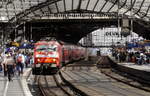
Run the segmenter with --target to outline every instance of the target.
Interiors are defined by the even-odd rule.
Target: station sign
[[[107,36],[120,37],[121,36],[119,32],[105,32],[105,34],[103,35]]]

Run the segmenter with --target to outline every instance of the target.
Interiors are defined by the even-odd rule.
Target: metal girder
[[[66,4],[65,0],[63,0],[64,8],[65,12],[66,10]],[[72,2],[73,4],[73,1]],[[73,6],[73,5],[72,4],[72,6]],[[73,8],[72,9],[73,11]]]
[[[150,5],[149,5],[146,11],[146,13],[140,18],[145,18],[143,17],[147,16],[148,13],[150,9]]]
[[[32,13],[36,16],[37,16],[37,14],[33,11]],[[31,3],[31,0],[29,2],[30,7],[31,5],[32,7]],[[38,0],[38,4],[39,4],[39,0]],[[38,15],[38,16],[39,16],[40,15]],[[17,16],[16,15],[16,17],[17,17]]]
[[[50,0],[52,1],[48,1],[41,3],[37,4],[39,5],[34,6],[29,9],[27,9],[24,11],[18,14],[16,14],[16,17],[14,17],[10,19],[9,18],[8,24],[9,22],[9,25],[5,27],[8,31],[8,27],[7,29],[8,26],[10,28],[18,26],[24,22],[25,21],[21,22],[20,20],[25,17],[27,17],[27,15],[31,13],[36,14],[33,12],[44,7],[45,6],[47,6],[54,3],[58,1],[61,1],[59,0]],[[22,2],[22,1],[21,0],[21,2]],[[7,6],[6,7],[7,9]],[[23,10],[23,7],[22,8]],[[8,16],[8,15],[7,14],[7,16]],[[16,26],[16,24],[17,24],[17,25]],[[12,30],[13,29],[11,29],[11,30]]]
[[[97,5],[100,0],[97,0],[94,6],[93,11],[94,11]]]
[[[4,6],[1,7],[5,7],[7,15],[8,20],[9,19],[8,23],[10,23],[9,27],[10,25],[13,28],[14,25],[16,28],[16,24],[22,24],[22,19],[23,21],[24,17],[28,17],[30,18],[28,19],[33,18],[28,16],[28,15],[32,13],[36,16],[36,15],[35,11],[38,10],[42,13],[43,13],[45,12],[41,9],[44,7],[47,6],[49,7],[47,7],[50,13],[52,13],[51,10],[51,8],[49,6],[50,4],[54,4],[56,8],[57,13],[61,12],[60,11],[58,4],[60,4],[56,2],[61,1],[64,3],[64,11],[66,12],[67,9],[65,8],[67,7],[66,2],[68,1],[64,0],[48,0],[42,3],[41,4],[39,0],[37,0],[38,4],[39,5],[35,5],[33,7],[31,3],[32,0],[28,1],[30,2],[30,8],[25,10],[24,6],[23,8],[23,2],[25,1],[21,0],[22,7],[21,8],[23,12],[19,13],[19,14],[15,12],[15,16],[12,18],[10,18],[7,6],[8,5]],[[148,16],[147,15],[149,11],[150,7],[150,4],[148,7],[146,11],[147,12],[141,12],[142,7],[145,1],[146,0],[143,0],[139,7],[140,8],[134,8],[135,4],[137,0],[134,0],[134,2],[132,2],[131,6],[129,5],[127,5],[127,0],[125,0],[119,3],[119,9],[123,8],[123,7],[127,9],[127,11],[123,13],[125,14],[125,13],[130,11],[133,10],[135,16],[136,13],[139,17],[143,18]],[[93,8],[90,10],[88,10],[89,5],[92,1],[93,0],[88,0],[86,5],[86,9],[84,10],[79,9],[81,8],[81,6],[82,0],[80,0],[78,5],[77,10],[81,10],[81,12],[92,12],[90,13],[94,12],[95,8],[97,7],[100,0],[95,1],[94,4],[95,4]],[[99,9],[99,13],[103,11],[104,7],[108,7],[106,6],[108,2],[111,2],[112,4],[107,11],[108,12],[110,12],[112,8],[116,5],[118,4],[116,3],[120,1],[118,0],[105,0],[103,6]],[[72,0],[72,10],[71,10],[73,13],[74,4],[75,0]],[[13,8],[15,9],[15,4],[11,2],[6,3],[9,5],[9,4],[13,4]],[[108,15],[107,13],[106,15]]]
[[[137,12],[136,12],[132,15],[138,14],[136,13],[140,12],[141,9],[145,1],[146,0],[143,0],[141,4],[140,5],[139,10],[138,8]]]
[[[147,16],[149,10],[149,6],[146,12],[141,12],[141,11],[138,11],[138,9],[137,8],[134,8],[134,6],[136,2],[136,0],[134,0],[134,2],[132,2],[131,6],[127,5],[127,0],[123,2],[120,2],[120,0],[117,1],[119,2],[119,9],[124,8],[128,10],[126,12],[124,12],[124,14],[130,11],[131,10],[135,13],[134,15],[137,14],[140,18],[144,18],[145,17],[150,19],[150,16]],[[105,0],[105,1],[108,1],[112,3],[115,3],[114,0]],[[144,0],[143,0],[144,3]],[[140,10],[141,10],[141,9]],[[138,11],[138,12],[137,11]]]
[[[8,20],[9,19],[9,15],[8,11],[9,13],[8,8],[6,5],[6,9],[5,7],[6,11]]]
[[[132,0],[131,0],[131,4],[127,11],[123,13],[125,14],[133,9],[133,8],[135,4],[136,0],[134,0],[132,3]]]
[[[90,1],[91,0],[88,0],[88,2],[86,6],[86,11],[89,5]]]
[[[57,13],[59,13],[59,9],[57,3],[58,2],[53,3],[55,4],[57,11]]]
[[[43,12],[42,8],[40,8],[41,13],[44,14],[44,10]],[[38,1],[38,5],[41,3],[39,2],[41,1],[37,0]],[[40,16],[39,14],[40,18],[42,17]]]
[[[79,4],[78,5],[77,10],[80,10],[81,6],[82,0],[79,0]]]
[[[119,8],[120,9],[124,7],[126,5],[127,1],[127,0],[124,1],[126,2],[120,2],[118,1],[119,4],[121,4]]]
[[[102,11],[105,6],[109,1],[110,0],[105,0],[105,2],[102,7],[99,11],[100,13]]]
[[[6,1],[7,0],[1,0],[2,4],[1,3],[0,8],[3,8],[8,5],[13,3],[14,0],[10,0]]]
[[[16,15],[17,20],[23,19],[22,18],[27,16],[29,14],[44,7],[59,1],[62,1],[60,0],[47,0],[47,1],[39,4],[30,8],[25,10],[25,11],[18,14],[17,13],[17,17]],[[15,17],[9,20],[11,22],[15,22]]]
[[[114,2],[113,5],[109,8],[107,12],[109,12],[116,4],[117,6],[117,2],[119,1],[115,0],[115,4]]]
[[[74,3],[73,4],[74,0],[72,0],[72,9],[73,11],[73,7]]]
[[[18,14],[15,14],[17,15],[9,19],[8,24],[8,25],[3,27],[2,30],[8,31],[7,32],[7,36],[12,32],[13,32],[16,27],[24,23],[24,21],[22,21],[23,18],[28,16],[28,14],[33,13],[34,15],[34,11],[38,10],[44,7],[54,3],[58,1],[61,1],[59,0],[49,0],[51,1],[47,0],[46,2],[40,3],[38,5],[30,7],[31,8],[27,9],[24,11]],[[8,9],[7,12],[7,16],[9,16],[8,13]],[[22,5],[22,9],[25,9],[23,7]],[[6,8],[7,10],[7,5]],[[22,4],[23,6],[23,3]]]

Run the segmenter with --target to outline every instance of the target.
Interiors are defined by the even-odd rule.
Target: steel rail
[[[88,94],[86,94],[86,93],[82,91],[77,88],[72,84],[64,78],[61,72],[57,73],[59,74],[63,82],[70,87],[70,90],[71,88],[73,92],[76,93],[77,96],[88,96]]]
[[[150,92],[150,88],[143,87],[135,84],[134,83],[132,84],[131,82],[137,82],[133,80],[133,81],[129,79],[124,80],[126,79],[120,79],[112,75],[112,72],[110,75],[110,72],[108,73],[102,70],[101,69],[101,73],[102,73],[109,77],[118,81],[126,84],[131,86],[145,91]]]
[[[42,84],[40,83],[41,75],[38,79],[38,86],[42,94],[42,96],[47,96],[43,88],[42,89]]]
[[[49,90],[48,90],[50,93],[51,94],[47,93],[48,92],[44,89],[46,88],[43,88],[43,84],[42,86],[41,81],[42,77],[40,76],[38,79],[38,86],[40,90],[42,95],[45,96],[57,96],[53,91]],[[45,82],[44,80],[46,87],[48,87],[48,83],[45,75],[44,78]]]
[[[66,91],[62,86],[57,79],[55,75],[53,76],[55,83],[56,81],[56,85],[68,96],[73,96],[73,95]]]
[[[140,79],[140,77],[137,77],[131,74],[126,73],[118,71],[119,70],[116,70],[112,67],[114,63],[111,64],[111,62],[109,62],[111,66],[110,66],[107,68],[99,67],[99,69],[101,72],[102,73],[111,78],[123,83],[127,84],[136,88],[138,88],[145,91],[150,92],[150,87],[143,86],[145,87],[137,85],[138,83],[139,85],[139,82],[143,84],[148,85],[150,86],[150,83],[146,81]],[[105,63],[107,59],[104,59],[107,57],[103,57],[100,59],[100,61],[102,65],[104,61]],[[119,74],[119,76],[120,76],[126,79],[122,79],[121,77],[121,79],[117,77]],[[117,76],[114,75],[115,73]],[[137,84],[135,84],[136,81]],[[115,64],[114,66],[116,66]],[[133,82],[135,83],[132,83]]]

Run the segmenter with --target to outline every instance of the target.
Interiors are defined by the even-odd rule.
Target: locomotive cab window
[[[40,45],[36,46],[36,51],[43,51],[47,49],[47,45]]]
[[[47,49],[47,51],[57,51],[57,46],[51,45],[49,45]]]
[[[49,45],[40,45],[36,47],[36,51],[49,51],[49,52],[53,51],[57,51],[57,46]]]

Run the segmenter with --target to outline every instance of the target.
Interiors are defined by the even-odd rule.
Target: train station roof
[[[124,16],[126,17],[135,19],[136,20],[134,21],[139,23],[136,25],[142,26],[143,29],[144,27],[144,31],[140,29],[140,31],[141,33],[138,34],[148,34],[142,32],[149,32],[150,30],[150,0],[1,0],[0,3],[0,22],[5,22],[11,26],[13,28],[17,28],[17,26],[20,26],[23,22],[35,20],[33,19],[38,18],[42,19],[42,17],[47,16],[51,16],[51,14],[55,14],[60,13],[58,14],[71,13],[87,13],[106,14],[111,16],[113,15],[117,17],[118,16]],[[0,25],[1,28],[5,28],[8,29],[8,28],[1,26]],[[149,39],[149,35],[144,35],[147,36],[148,36]],[[139,28],[134,28],[137,29]]]
[[[35,17],[40,17],[44,15],[55,13],[72,12],[89,12],[104,13],[119,12],[119,14],[131,15],[135,18],[144,19],[142,20],[150,22],[150,0],[1,0],[0,3],[0,20],[3,22],[12,22],[17,20],[18,19],[23,19],[28,18],[32,19]]]

